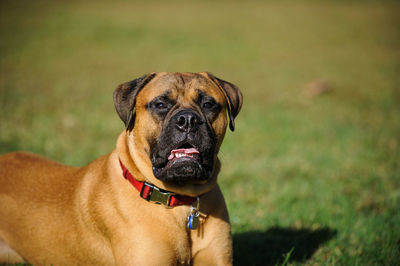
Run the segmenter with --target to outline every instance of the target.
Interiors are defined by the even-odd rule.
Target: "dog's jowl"
[[[217,156],[228,125],[232,131],[235,127],[234,120],[241,108],[243,95],[235,85],[205,72],[201,73],[151,73],[120,85],[114,92],[114,102],[116,110],[124,125],[124,129],[117,141],[115,150],[82,168],[70,167],[30,153],[22,152],[11,153],[0,156],[0,263],[28,262],[34,265],[232,265],[232,244],[229,219],[223,196],[217,183],[217,176],[220,169],[220,162]]]

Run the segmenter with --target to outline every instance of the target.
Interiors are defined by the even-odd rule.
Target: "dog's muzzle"
[[[161,133],[157,143],[151,146],[151,158],[153,165],[153,172],[155,177],[163,181],[170,182],[176,184],[183,185],[189,182],[203,182],[209,178],[212,172],[216,139],[213,135],[213,131],[209,127],[198,112],[192,109],[183,109],[172,116]]]

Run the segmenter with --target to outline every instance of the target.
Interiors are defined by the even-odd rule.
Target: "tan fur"
[[[207,78],[199,79],[189,75],[192,81],[184,91],[173,87],[175,80],[166,73],[159,73],[138,95],[136,105],[137,118],[134,129],[130,132],[125,131],[119,136],[115,150],[109,154],[99,158],[83,168],[69,167],[31,153],[19,152],[7,154],[0,157],[0,262],[16,262],[24,260],[35,265],[212,265],[232,265],[232,244],[228,215],[223,196],[216,182],[220,165],[216,155],[213,177],[207,183],[191,184],[182,187],[167,185],[154,177],[148,152],[149,146],[145,137],[151,136],[157,138],[162,126],[157,124],[144,108],[146,102],[169,88],[172,92],[172,96],[178,98],[180,104],[196,108],[193,104],[194,90],[200,88],[213,96],[223,106],[223,110],[212,125],[218,137],[218,148],[221,144],[227,124],[224,95]],[[159,187],[186,195],[195,196],[201,195],[201,210],[203,218],[199,229],[190,231],[185,227],[191,206],[181,206],[170,208],[148,202],[139,197],[139,193],[122,175],[119,158],[138,180],[145,180]]]

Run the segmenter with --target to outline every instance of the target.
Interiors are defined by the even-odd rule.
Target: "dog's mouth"
[[[200,152],[195,148],[194,147],[190,147],[192,145],[188,144],[185,144],[185,146],[189,146],[190,148],[185,148],[173,149],[170,154],[168,158],[169,163],[170,162],[177,159],[185,157],[189,157],[195,159],[199,159]]]
[[[209,167],[204,166],[202,162],[203,160],[201,152],[197,148],[192,145],[188,143],[185,143],[176,148],[171,150],[168,156],[166,161],[161,165],[157,167],[153,165],[153,172],[155,177],[163,181],[172,182],[175,184],[181,185],[185,184],[190,181],[195,183],[204,182],[208,177],[210,173],[205,169]]]

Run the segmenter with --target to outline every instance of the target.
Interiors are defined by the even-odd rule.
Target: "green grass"
[[[113,109],[112,92],[117,85],[151,71],[209,71],[238,85],[244,93],[244,106],[236,121],[236,132],[228,132],[220,156],[223,163],[220,180],[230,213],[234,238],[236,265],[272,265],[281,263],[287,265],[394,265],[400,263],[400,63],[399,3],[387,1],[173,1],[124,1],[52,1],[2,1],[0,7],[0,151],[29,150],[68,164],[83,165],[114,148],[116,139],[124,127]],[[315,97],[307,97],[304,84],[317,79],[327,79],[335,89],[330,93]]]

